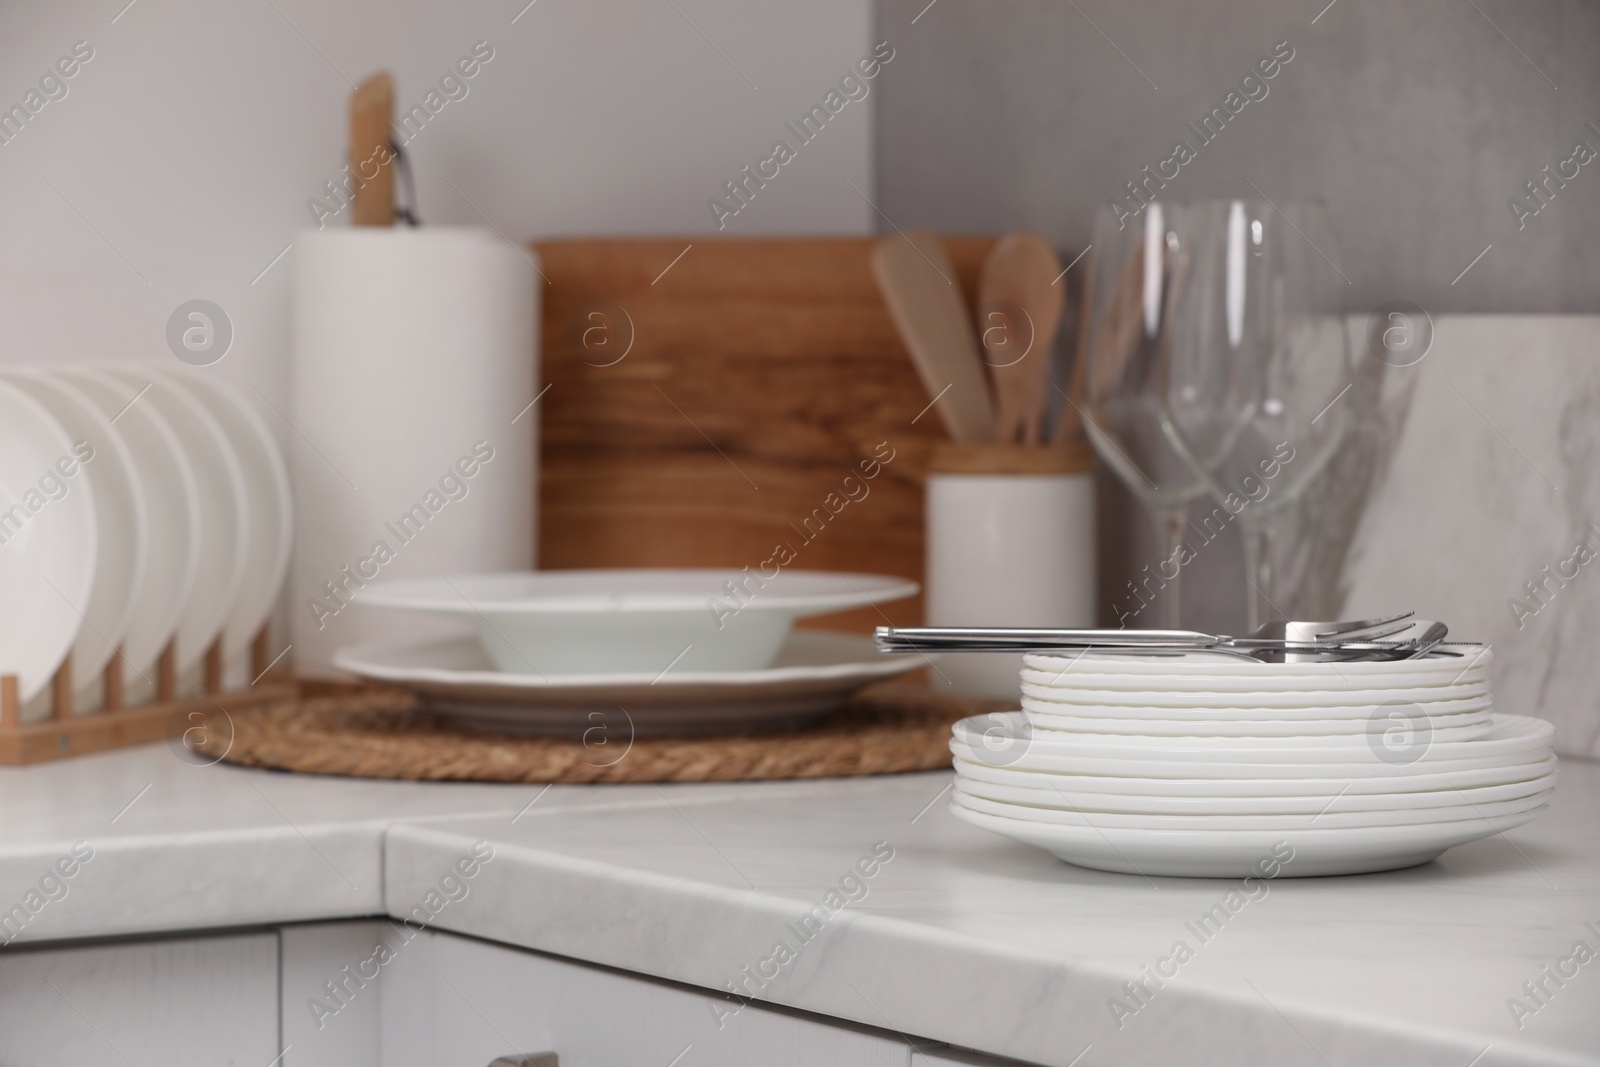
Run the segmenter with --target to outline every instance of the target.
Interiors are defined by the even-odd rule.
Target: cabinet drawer
[[[392,1067],[485,1067],[499,1056],[554,1051],[562,1067],[615,1067],[622,1064],[689,1067],[906,1067],[911,1052],[903,1041],[837,1024],[734,1002],[692,990],[527,952],[443,934],[421,935],[396,956],[393,973],[385,975],[381,1001],[384,1066]]]
[[[265,1066],[278,1058],[278,938],[272,933],[55,948],[9,948],[0,955],[0,1061],[8,1067],[59,1067],[64,1064],[232,1064]]]

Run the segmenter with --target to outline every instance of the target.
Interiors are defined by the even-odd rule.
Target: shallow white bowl
[[[919,591],[917,582],[874,575],[782,570],[769,579],[751,571],[700,569],[614,569],[480,574],[373,584],[357,600],[362,606],[421,611],[463,617],[475,625],[486,652],[499,670],[544,675],[760,670],[771,664],[796,620],[909,597]]]

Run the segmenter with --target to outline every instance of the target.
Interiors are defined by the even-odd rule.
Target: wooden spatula
[[[1015,232],[995,243],[984,263],[979,292],[979,327],[996,398],[996,440],[1002,443],[1039,443],[1056,340],[1064,306],[1064,288],[1055,282],[1062,268],[1050,244],[1037,233]]]
[[[954,269],[935,232],[921,228],[905,236],[886,236],[872,252],[872,272],[900,335],[951,439],[958,443],[980,443],[994,440],[994,421],[991,396],[972,323],[960,295]]]
[[[350,174],[361,183],[353,193],[351,223],[358,226],[393,226],[395,216],[394,163],[388,150],[392,142],[391,126],[394,110],[393,80],[389,72],[380,72],[367,78],[353,93],[349,105],[350,140],[349,145]]]

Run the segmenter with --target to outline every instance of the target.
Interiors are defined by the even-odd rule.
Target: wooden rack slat
[[[264,677],[270,662],[268,629],[264,625],[251,642],[249,660],[253,682],[242,689],[224,693],[224,662],[220,636],[207,650],[203,659],[201,695],[178,700],[177,655],[175,641],[168,644],[157,661],[154,702],[135,708],[127,707],[122,654],[114,655],[102,675],[103,697],[101,710],[75,715],[75,687],[70,653],[50,681],[50,717],[41,722],[23,724],[19,677],[13,674],[0,674],[0,765],[26,764],[156,741],[169,736],[172,723],[184,723],[192,710],[212,714],[257,706],[296,695],[296,686],[288,680]]]

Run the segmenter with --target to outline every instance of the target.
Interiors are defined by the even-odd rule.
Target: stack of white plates
[[[243,652],[275,606],[287,567],[293,525],[287,471],[272,433],[247,402],[209,377],[138,365],[19,367],[0,371],[0,604],[0,672],[17,675],[26,719],[44,716],[47,684],[70,653],[78,709],[95,704],[102,670],[119,656],[130,703],[152,696],[157,658],[174,640],[177,672],[191,690],[197,683],[200,659],[220,636],[227,661]]]
[[[1278,875],[1305,876],[1388,870],[1429,861],[1448,848],[1526,823],[1545,807],[1554,785],[1553,727],[1541,720],[1494,713],[1488,684],[1489,649],[1469,646],[1464,655],[1395,662],[1270,664],[1213,655],[1025,657],[1022,711],[969,718],[956,725],[952,745],[957,775],[952,806],[958,818],[1047,850],[1077,865],[1130,873],[1215,877],[1260,874],[1265,864]]]

